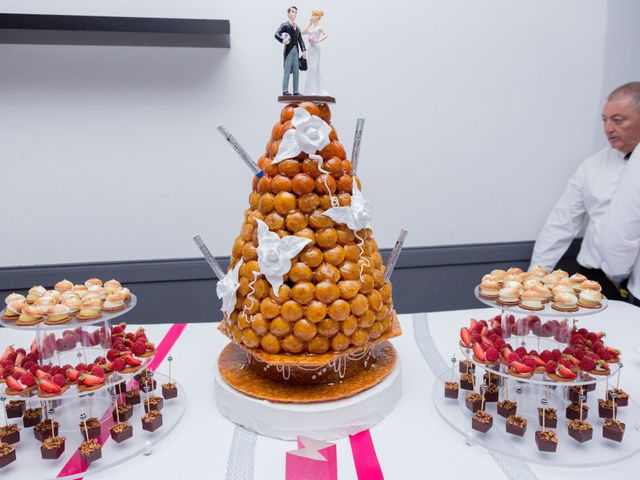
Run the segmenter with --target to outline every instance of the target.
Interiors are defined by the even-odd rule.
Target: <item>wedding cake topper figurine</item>
[[[319,22],[325,13],[321,10],[312,10],[312,14],[308,25],[302,33],[304,35],[308,35],[308,39],[309,47],[307,53],[307,69],[304,95],[323,96],[330,96],[330,93],[324,89],[321,78],[319,65],[321,52],[319,43],[327,39],[327,35],[323,29],[319,26]]]
[[[298,10],[296,6],[290,6],[287,11],[288,21],[281,24],[275,34],[275,38],[280,42],[284,44],[284,59],[283,74],[282,91],[284,96],[290,95],[288,90],[289,78],[293,74],[293,95],[300,95],[298,86],[299,78],[299,48],[301,51],[302,58],[306,58],[306,50],[300,29],[295,22]]]

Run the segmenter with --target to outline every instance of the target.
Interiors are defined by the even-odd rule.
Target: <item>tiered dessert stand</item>
[[[97,473],[107,470],[141,454],[149,455],[156,444],[166,437],[174,429],[185,413],[187,401],[184,389],[175,379],[161,373],[148,371],[156,383],[156,389],[141,386],[134,377],[145,369],[153,357],[144,358],[141,368],[134,372],[127,373],[114,371],[100,389],[85,392],[73,385],[61,394],[44,398],[39,397],[37,388],[26,394],[11,397],[5,393],[5,385],[0,385],[0,395],[7,403],[13,400],[24,400],[27,408],[42,408],[42,420],[51,417],[60,424],[57,436],[65,437],[65,452],[56,460],[41,459],[41,442],[34,437],[33,428],[24,428],[22,418],[10,418],[7,423],[17,423],[20,429],[20,441],[14,445],[17,459],[0,470],[0,474],[13,480],[30,479],[76,478],[86,469],[87,473]],[[136,295],[131,295],[131,300],[123,311],[110,313],[103,311],[100,317],[93,320],[81,321],[72,316],[71,321],[60,325],[48,325],[41,323],[34,326],[16,326],[15,322],[0,321],[1,327],[34,332],[41,365],[75,365],[79,363],[89,363],[99,356],[106,356],[111,346],[111,327],[115,319],[128,313],[137,305]],[[123,404],[125,386],[127,391],[140,388],[140,403],[133,406],[133,414],[128,421],[133,428],[133,437],[118,444],[109,437],[109,427],[113,425],[112,413],[116,399]],[[101,459],[87,465],[82,460],[70,461],[85,438],[79,427],[82,418],[98,417],[101,424]],[[162,426],[153,432],[142,429],[141,418],[145,413],[143,403],[148,396],[162,396],[160,385],[171,382],[175,383],[178,393],[177,397],[165,401],[162,410]],[[0,426],[4,426],[6,417],[0,413]],[[67,341],[71,332],[76,341],[72,342]]]
[[[490,451],[530,462],[561,467],[591,467],[608,465],[622,461],[640,452],[640,405],[632,398],[628,398],[628,406],[616,408],[616,418],[627,424],[622,442],[617,442],[604,438],[602,434],[603,420],[598,413],[598,399],[605,398],[607,388],[615,388],[623,363],[610,364],[610,373],[606,375],[579,374],[574,381],[554,381],[543,373],[536,373],[529,378],[522,378],[511,375],[503,363],[489,364],[477,361],[471,348],[466,348],[460,344],[461,359],[452,358],[452,369],[439,376],[433,386],[432,396],[435,407],[446,423],[463,435],[467,443],[479,445]],[[476,287],[475,294],[477,299],[488,306],[501,309],[501,324],[504,340],[510,343],[514,349],[521,346],[528,350],[563,349],[569,346],[570,333],[579,316],[597,314],[607,307],[606,298],[600,309],[593,310],[583,309],[575,313],[564,313],[553,310],[548,304],[543,311],[528,311],[517,306],[511,307],[503,306],[479,296]],[[496,402],[485,402],[485,410],[493,416],[493,426],[485,433],[472,429],[472,413],[465,403],[465,396],[470,390],[459,389],[458,399],[446,398],[443,394],[444,382],[459,381],[459,366],[457,360],[467,360],[471,366],[469,372],[475,375],[476,382],[474,392],[479,393],[489,385],[483,381],[486,371],[496,376],[500,387],[499,400],[508,399],[517,403],[517,415],[528,419],[525,435],[521,437],[506,432],[506,419],[496,413]],[[588,406],[588,416],[585,420],[593,425],[593,438],[581,444],[568,435],[567,421],[565,410],[570,403],[569,396],[570,387],[583,387],[587,392],[583,398],[583,405]],[[557,412],[557,425],[555,429],[558,439],[556,452],[542,452],[537,449],[534,432],[543,430],[539,423],[538,408],[554,408]],[[514,319],[516,325],[524,325],[533,314],[541,320],[533,331],[525,327],[520,331],[512,327]]]

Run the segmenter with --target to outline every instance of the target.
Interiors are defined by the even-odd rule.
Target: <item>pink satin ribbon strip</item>
[[[349,435],[353,458],[357,474],[358,480],[383,480],[384,478],[375,450],[370,432],[370,430],[365,430],[354,435]]]
[[[152,360],[149,364],[148,369],[155,371],[165,358],[184,330],[187,324],[185,323],[178,323],[172,325],[166,334],[156,348],[156,352]],[[78,449],[60,471],[57,477],[61,477],[84,473],[88,467],[86,463],[81,458]],[[115,423],[111,415],[111,407],[101,416],[101,434],[98,440],[102,446],[109,440],[110,436],[109,430]],[[135,380],[131,379],[127,385],[130,387]],[[81,476],[75,480],[82,480]]]

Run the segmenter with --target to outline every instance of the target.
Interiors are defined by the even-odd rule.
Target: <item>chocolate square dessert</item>
[[[15,448],[7,443],[0,442],[0,468],[4,467],[16,460],[16,455]]]
[[[472,418],[472,429],[485,433],[492,427],[493,421],[492,415],[487,412],[483,410],[477,412]]]
[[[44,420],[35,425],[34,430],[34,434],[35,438],[41,442],[44,442],[45,439],[52,436],[52,424],[51,420]],[[59,425],[57,421],[53,420],[53,431],[56,437],[58,435]]]
[[[150,410],[161,411],[163,407],[163,401],[162,397],[152,396],[150,396],[147,401],[146,399],[144,402],[144,409],[147,414]]]
[[[86,440],[98,438],[100,437],[101,429],[101,425],[99,420],[95,417],[91,417],[86,420],[86,422],[80,422],[79,427],[82,437]]]
[[[567,423],[568,428],[568,432],[569,436],[581,443],[592,439],[593,433],[593,428],[591,424],[581,420],[577,419],[571,421]]]
[[[166,399],[170,399],[178,397],[178,392],[177,387],[175,383],[168,383],[162,385],[162,396]],[[447,382],[456,384],[456,396],[452,398],[457,398],[458,395],[457,392],[459,390],[457,382]],[[446,385],[445,388],[446,391]]]
[[[511,434],[522,437],[525,433],[527,425],[527,419],[516,415],[509,415],[506,420],[506,431]]]
[[[586,404],[582,403],[582,416],[580,419],[580,404],[576,402],[572,402],[566,409],[566,418],[569,420],[585,420],[588,416],[588,412],[589,408]]]
[[[49,437],[45,439],[41,446],[41,453],[42,459],[50,459],[54,460],[59,458],[65,449],[65,437],[55,436],[57,437]]]
[[[151,410],[150,412],[145,414],[141,419],[142,423],[142,428],[147,431],[152,432],[156,430],[162,426],[162,415],[159,411]]]
[[[134,390],[127,391],[125,395],[125,401],[127,405],[134,405],[139,404],[141,403],[140,394],[140,390],[138,389],[132,389]]]
[[[132,437],[133,435],[133,430],[131,425],[127,422],[123,422],[117,424],[110,428],[110,436],[116,443],[120,443]]]
[[[480,394],[474,393],[470,393],[465,395],[465,404],[468,409],[475,413],[481,409],[482,397]]]
[[[494,384],[489,384],[485,391],[485,402],[497,402],[499,397],[499,389],[498,385]]]
[[[460,388],[463,389],[473,391],[475,387],[475,375],[470,373],[468,374],[461,374],[460,377]]]
[[[41,420],[42,412],[42,408],[38,407],[39,408],[30,408],[25,410],[23,416],[23,424],[25,428],[33,427],[38,424]]]
[[[587,393],[587,389],[582,386],[572,386],[574,387],[569,387],[568,392],[568,399],[572,402],[579,402],[580,400],[580,396],[582,393],[586,397],[588,392]],[[586,402],[586,398],[585,399]]]
[[[144,391],[145,387],[149,387],[150,392],[156,389],[157,387],[157,381],[151,377],[147,376],[141,376],[138,380],[139,385],[140,389]]]
[[[101,458],[101,444],[95,439],[89,439],[91,440],[86,440],[81,443],[79,449],[80,455],[86,464],[89,464]]]
[[[555,452],[557,448],[558,439],[555,431],[551,430],[544,431],[535,431],[535,441],[539,451],[544,452]]]
[[[614,441],[621,442],[624,434],[625,428],[625,424],[619,420],[609,419],[605,419],[603,426],[603,437]]]
[[[540,426],[544,425],[543,424],[543,410],[545,415],[544,426],[546,428],[553,428],[557,427],[557,411],[553,408],[548,408],[544,409],[539,407],[538,410],[538,417]]]
[[[459,394],[459,386],[458,382],[445,382],[444,387],[444,394],[446,398],[448,398],[457,399]],[[164,395],[164,384],[163,386],[163,397]]]
[[[126,392],[126,382],[124,381],[121,382],[113,386],[114,392],[117,395],[125,394]]]
[[[600,418],[607,418],[609,419],[613,418],[613,400],[598,399],[598,409]]]
[[[611,393],[617,393],[615,401],[617,407],[615,408],[628,406],[629,398],[629,394],[623,390],[618,388],[614,388],[607,391],[607,399],[612,400]]]
[[[493,385],[500,386],[501,382],[501,378],[499,375],[487,371],[487,372],[484,373],[483,378],[483,382],[488,384],[489,385]]]
[[[12,418],[18,418],[22,417],[25,411],[26,407],[26,402],[22,400],[12,400],[6,404],[5,407],[7,418],[11,419]]]
[[[466,360],[461,360],[463,361],[459,361],[459,373],[466,373],[464,374],[471,372],[473,366],[474,369],[475,367],[472,361]]]
[[[115,407],[112,412],[112,417],[115,422],[124,422],[130,419],[133,413],[133,406],[125,404],[118,404],[117,408],[118,410],[118,414],[117,416]]]
[[[517,402],[506,400],[504,400],[497,403],[497,413],[501,416],[506,418],[510,416],[515,415],[517,407]]]
[[[11,444],[19,443],[20,439],[20,430],[17,424],[9,424],[8,425],[0,428],[0,442]]]

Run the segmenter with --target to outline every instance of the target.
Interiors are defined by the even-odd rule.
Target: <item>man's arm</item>
[[[282,34],[284,33],[285,25],[286,27],[286,22],[280,25],[275,34],[275,38],[281,43],[283,42],[283,39]]]
[[[630,274],[640,252],[640,148],[636,147],[635,151],[629,160],[614,197],[606,214],[596,233],[598,248],[603,260],[603,269],[607,275],[615,277],[625,277]]]
[[[298,41],[300,48],[301,52],[305,52],[306,51],[305,44],[303,40],[303,36],[301,33],[298,37]]]
[[[546,222],[535,243],[532,256],[530,268],[540,266],[549,272],[553,269],[580,231],[586,220],[586,211],[583,194],[584,184],[584,162],[570,179],[566,189],[549,215]]]

